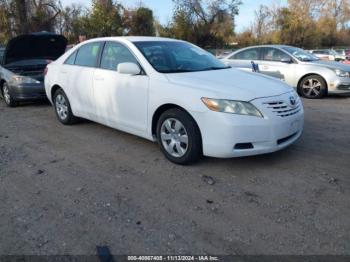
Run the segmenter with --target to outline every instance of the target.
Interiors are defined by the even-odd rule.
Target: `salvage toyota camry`
[[[259,74],[241,71],[228,67],[207,52],[187,42],[171,39],[147,37],[113,37],[89,40],[73,48],[54,62],[47,66],[45,81],[46,94],[54,106],[59,121],[65,125],[74,123],[79,116],[159,143],[160,149],[169,160],[178,164],[186,164],[198,160],[201,155],[226,158],[246,156],[274,152],[290,145],[300,137],[303,129],[304,115],[302,103],[294,89],[281,81]]]

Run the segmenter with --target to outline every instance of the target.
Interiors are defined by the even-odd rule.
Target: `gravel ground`
[[[87,121],[68,127],[62,125],[57,121],[51,106],[47,104],[30,104],[12,109],[0,102],[0,254],[95,254],[96,245],[108,245],[113,254],[308,254],[350,254],[350,98],[334,97],[316,101],[304,100],[306,114],[304,135],[296,144],[285,150],[273,154],[228,160],[205,158],[198,164],[186,167],[174,165],[164,159],[158,148],[157,144]]]

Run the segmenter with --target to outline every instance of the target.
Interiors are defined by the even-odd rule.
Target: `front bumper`
[[[195,120],[196,119],[202,134],[203,150],[203,154],[207,156],[225,158],[248,156],[274,152],[282,149],[294,143],[302,134],[304,122],[304,112],[299,98],[300,108],[295,114],[284,117],[277,116],[275,113],[263,106],[264,100],[259,99],[251,102],[263,113],[264,118],[260,118],[251,116],[243,116],[231,114],[208,111],[204,113],[194,113]],[[285,100],[286,96],[280,98]]]
[[[328,93],[331,94],[350,94],[350,78],[341,77],[337,77],[328,82]]]
[[[10,94],[16,102],[17,101],[25,101],[40,100],[48,98],[46,97],[45,88],[43,83],[32,83],[30,84],[9,84],[9,90]]]

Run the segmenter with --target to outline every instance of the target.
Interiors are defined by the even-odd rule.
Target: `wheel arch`
[[[5,83],[7,82],[3,79],[1,79],[0,82],[0,93],[3,97],[3,88],[2,90],[4,83]]]
[[[300,89],[300,85],[303,79],[309,76],[310,76],[314,75],[319,77],[322,78],[326,85],[326,94],[328,94],[328,84],[325,78],[319,74],[317,73],[309,73],[304,75],[299,79],[299,80],[297,84],[297,89],[298,93],[300,92],[299,89]]]
[[[154,113],[152,117],[152,127],[151,132],[152,130],[152,136],[155,137],[157,136],[157,126],[160,116],[167,110],[176,108],[181,110],[187,113],[192,119],[196,125],[199,131],[200,135],[201,142],[202,144],[202,136],[200,128],[198,124],[192,115],[185,109],[177,104],[168,103],[160,106],[157,109]]]
[[[56,91],[60,89],[64,90],[63,89],[63,88],[57,84],[53,85],[50,91],[51,100],[53,103],[52,99],[53,101],[53,97]]]

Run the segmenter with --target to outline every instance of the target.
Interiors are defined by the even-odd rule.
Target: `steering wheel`
[[[186,68],[186,66],[187,68],[190,63],[187,61],[184,62],[179,65],[178,65],[177,69],[181,70]]]

